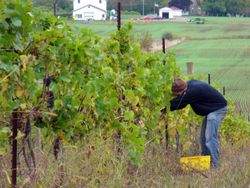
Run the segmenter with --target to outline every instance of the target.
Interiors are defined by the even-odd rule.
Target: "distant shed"
[[[175,17],[179,17],[183,15],[183,11],[180,9],[176,7],[164,7],[160,9],[159,10],[159,16],[164,19],[171,19]]]

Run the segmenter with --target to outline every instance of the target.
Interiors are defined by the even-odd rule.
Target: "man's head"
[[[173,83],[172,86],[172,92],[174,96],[178,96],[182,94],[183,92],[187,90],[187,82],[179,78],[175,78]]]

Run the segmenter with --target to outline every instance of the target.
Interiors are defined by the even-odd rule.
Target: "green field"
[[[250,73],[250,40],[242,39],[219,39],[215,40],[206,40],[188,41],[178,46],[174,49],[177,55],[177,59],[183,70],[185,69],[185,62],[190,61],[194,62],[195,66],[195,71],[203,75],[206,75],[211,72],[212,80],[218,83],[222,86],[226,86],[226,94],[236,101],[239,101],[241,104],[242,111],[249,113],[250,95],[250,86],[248,80]]]
[[[194,62],[196,75],[200,75],[206,78],[207,74],[210,73],[212,78],[212,82],[215,82],[222,87],[226,87],[226,95],[232,99],[240,103],[242,112],[246,114],[250,114],[250,84],[247,82],[250,74],[250,18],[239,18],[217,17],[206,17],[206,24],[198,24],[182,22],[156,22],[150,23],[134,22],[134,30],[137,35],[146,31],[150,32],[155,40],[159,40],[165,32],[170,32],[177,38],[185,37],[185,41],[171,49],[176,53],[177,61],[184,73],[186,69],[186,62]],[[105,37],[116,29],[116,22],[93,22],[88,24],[76,23],[74,25],[76,29],[83,27],[87,27],[89,28],[99,35]]]
[[[170,21],[162,22],[156,22],[146,23],[142,21],[141,22],[133,21],[134,20],[128,21],[134,23],[134,28],[135,32],[139,33],[147,31],[151,32],[152,36],[156,39],[160,39],[162,35],[166,32],[171,32],[177,37],[182,37],[184,36],[190,39],[200,39],[223,38],[230,38],[245,37],[250,38],[250,18],[239,18],[217,17],[205,17],[207,23],[203,25],[201,23],[200,25],[191,23],[179,22],[168,22]],[[87,24],[81,23],[74,23],[75,28],[88,27],[99,35],[106,36],[112,32],[116,29],[116,21],[110,22],[112,21],[98,22],[91,22]],[[123,23],[128,22],[126,19]]]

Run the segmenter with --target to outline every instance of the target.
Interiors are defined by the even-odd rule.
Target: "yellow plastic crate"
[[[180,159],[180,163],[183,169],[184,170],[188,171],[190,170],[205,171],[210,169],[211,157],[209,156],[195,156],[191,157],[183,157]]]

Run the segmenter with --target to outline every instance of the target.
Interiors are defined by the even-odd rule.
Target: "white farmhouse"
[[[107,1],[105,0],[74,0],[73,3],[73,18],[76,20],[105,20],[107,16]]]
[[[171,19],[175,17],[178,17],[183,15],[183,11],[180,9],[176,7],[164,7],[160,9],[159,10],[159,16],[164,19]]]

